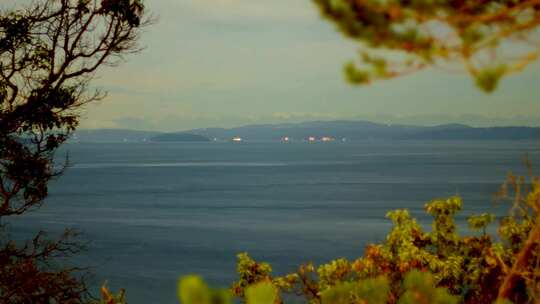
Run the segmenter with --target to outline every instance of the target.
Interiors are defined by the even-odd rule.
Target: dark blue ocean
[[[194,273],[200,274],[213,284],[227,287],[235,278],[236,254],[247,250],[256,259],[271,262],[276,274],[284,274],[303,262],[321,263],[337,257],[354,258],[362,254],[366,243],[382,241],[390,226],[384,215],[390,209],[407,208],[429,227],[429,219],[422,214],[423,204],[434,198],[442,198],[458,194],[463,197],[466,206],[461,218],[475,212],[493,211],[501,214],[506,206],[493,205],[492,196],[509,171],[524,175],[523,158],[526,152],[533,163],[540,164],[540,142],[500,141],[430,141],[368,141],[363,142],[299,143],[255,142],[235,143],[167,143],[69,144],[58,157],[68,154],[72,164],[65,174],[51,184],[50,195],[41,209],[25,216],[10,220],[13,235],[20,240],[42,228],[54,235],[67,227],[75,228],[83,232],[82,240],[89,242],[87,251],[71,260],[72,265],[89,266],[94,275],[90,282],[97,286],[106,280],[113,289],[126,287],[129,304],[176,303],[176,283],[179,276]]]

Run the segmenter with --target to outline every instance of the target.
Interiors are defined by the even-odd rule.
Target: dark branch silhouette
[[[137,43],[141,27],[148,24],[141,0],[39,0],[16,11],[0,11],[0,218],[24,213],[40,207],[48,193],[47,183],[61,173],[66,164],[54,164],[54,153],[68,138],[78,125],[81,106],[104,98],[103,92],[87,90],[89,83],[101,67],[118,65],[126,55],[140,51]],[[19,248],[12,242],[6,240],[0,250],[0,302],[5,303],[75,303],[83,297],[86,290],[82,280],[71,276],[76,269],[49,270],[47,261],[59,255],[78,252],[79,248],[71,241],[72,233],[66,233],[58,242],[44,241],[44,235],[40,233],[29,245]]]

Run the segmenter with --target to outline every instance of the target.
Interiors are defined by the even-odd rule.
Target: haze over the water
[[[503,79],[500,89],[490,96],[476,90],[473,81],[465,74],[452,74],[441,71],[427,71],[414,75],[361,88],[349,86],[343,79],[342,65],[356,56],[356,46],[341,36],[331,24],[321,19],[318,12],[309,0],[146,0],[147,5],[157,19],[157,23],[146,30],[141,42],[146,49],[138,56],[132,57],[120,68],[103,70],[96,84],[110,93],[104,102],[90,107],[82,124],[82,128],[122,128],[173,131],[212,126],[228,127],[256,123],[267,123],[346,119],[365,119],[379,122],[419,124],[463,123],[475,126],[500,125],[538,125],[540,108],[537,98],[540,88],[536,83],[540,75],[540,64],[531,65],[524,73]]]

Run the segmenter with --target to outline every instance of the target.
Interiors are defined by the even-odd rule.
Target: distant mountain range
[[[362,121],[338,121],[322,122],[318,121],[300,123],[253,125],[227,129],[223,128],[215,128],[195,129],[183,132],[169,133],[164,133],[148,131],[120,130],[113,129],[87,130],[77,131],[73,140],[89,142],[102,142],[165,141],[169,142],[173,141],[186,142],[215,140],[229,140],[236,136],[246,140],[279,140],[286,136],[293,140],[304,140],[310,137],[320,138],[325,137],[340,139],[344,138],[348,140],[478,140],[527,140],[540,139],[540,127],[499,127],[479,128],[458,124],[450,124],[435,126],[391,125]]]

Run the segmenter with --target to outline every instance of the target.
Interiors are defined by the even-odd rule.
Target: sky
[[[321,18],[317,9],[309,0],[145,0],[146,6],[157,22],[143,30],[141,42],[144,49],[139,55],[131,56],[120,66],[101,70],[93,85],[108,92],[105,100],[87,107],[82,119],[81,128],[121,128],[147,130],[174,131],[211,127],[230,127],[251,124],[329,120],[369,120],[378,122],[429,125],[448,123],[463,123],[475,126],[513,125],[540,126],[540,84],[540,63],[533,64],[522,73],[505,78],[496,92],[488,95],[479,91],[467,74],[452,74],[440,69],[427,70],[408,76],[372,84],[366,87],[352,86],[345,81],[342,68],[346,62],[355,59],[358,45],[342,36],[331,23]]]

